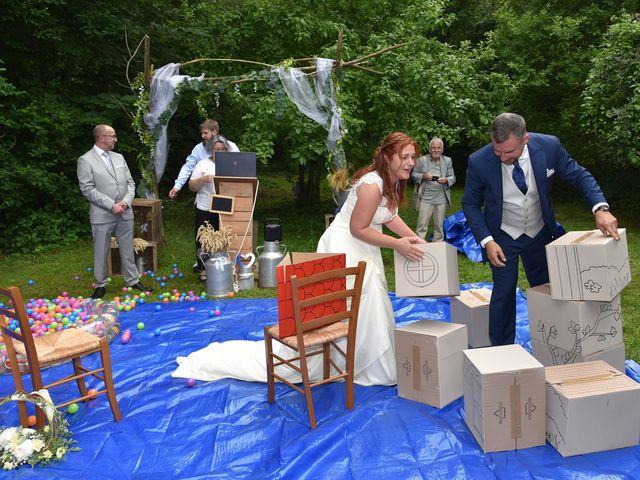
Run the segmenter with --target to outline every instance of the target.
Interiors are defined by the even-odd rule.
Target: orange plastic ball
[[[89,398],[93,399],[97,397],[97,389],[93,388],[91,389],[89,389],[87,393],[89,397]]]
[[[30,415],[27,419],[27,423],[29,427],[33,427],[36,425],[37,421],[36,416],[34,415]]]
[[[235,292],[229,292],[227,295],[228,298],[233,298],[235,294],[233,293]]]

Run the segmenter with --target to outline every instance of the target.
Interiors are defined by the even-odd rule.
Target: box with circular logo
[[[460,290],[457,255],[456,248],[445,242],[432,242],[418,245],[425,253],[420,261],[414,262],[394,251],[394,258],[396,295],[400,297],[439,296],[456,296],[460,294]]]

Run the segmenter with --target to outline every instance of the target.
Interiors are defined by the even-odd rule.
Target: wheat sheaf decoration
[[[215,230],[211,224],[206,220],[198,229],[196,237],[202,247],[202,251],[205,252],[215,253],[228,251],[230,247],[232,239],[237,238],[237,235],[233,234],[232,230],[226,226],[222,226],[219,230]]]
[[[143,253],[148,246],[151,244],[142,238],[134,238],[133,243],[134,252],[139,255]]]

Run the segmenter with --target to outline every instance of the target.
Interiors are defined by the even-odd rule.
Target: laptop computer
[[[216,171],[215,176],[232,177],[256,177],[256,152],[215,152],[215,158]]]

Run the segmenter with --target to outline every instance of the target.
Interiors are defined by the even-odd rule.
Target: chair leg
[[[331,344],[327,342],[323,344],[323,379],[328,379],[330,375],[331,363],[330,365],[331,351]]]
[[[269,404],[273,403],[275,399],[274,370],[274,364],[272,354],[273,349],[272,338],[271,334],[268,332],[268,328],[266,326],[264,330],[265,344],[266,359],[267,371],[267,378],[268,392],[267,399]]]
[[[104,381],[109,403],[111,408],[114,419],[116,422],[120,421],[122,417],[117,400],[115,390],[112,373],[112,368],[111,364],[109,347],[104,337],[101,341],[101,348],[100,353],[103,367]]]
[[[313,402],[312,397],[306,355],[300,350],[300,367],[302,371],[302,376],[304,389],[304,393],[310,422],[310,428],[316,430],[316,421]]]
[[[18,407],[20,424],[24,427],[28,427],[28,417],[26,403],[25,401],[18,402]],[[11,369],[14,380],[16,391],[21,391],[26,392],[22,381],[22,377],[19,371],[19,366],[17,370]]]
[[[351,410],[354,406],[354,373],[355,367],[354,348],[349,348],[347,354],[346,365],[346,369],[348,374],[345,380],[346,402],[346,408]]]
[[[76,378],[76,382],[81,396],[87,396],[88,392],[84,378],[84,377],[80,378]],[[80,357],[74,357],[72,360],[74,372],[75,375],[81,375],[83,372],[81,368],[81,361]],[[89,400],[85,400],[86,403]]]

